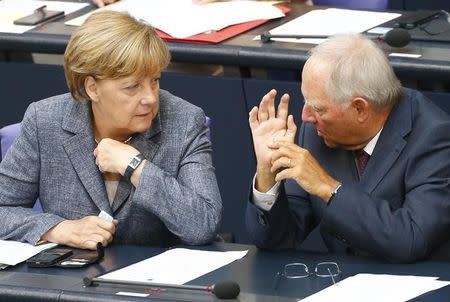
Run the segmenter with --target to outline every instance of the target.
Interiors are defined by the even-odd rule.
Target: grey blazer
[[[93,152],[95,145],[92,126],[92,115],[90,101],[77,102],[68,94],[56,96],[31,104],[25,113],[19,136],[0,165],[0,238],[36,243],[47,230],[66,219],[78,219],[90,215],[98,215],[102,209],[119,220],[113,243],[165,246],[181,242],[189,244],[204,244],[213,238],[221,222],[222,204],[211,159],[211,144],[208,138],[204,113],[201,109],[161,89],[160,96],[160,112],[147,132],[134,136],[130,144],[140,151],[147,160],[142,173],[139,185],[135,188],[131,183],[122,179],[119,183],[114,201],[110,207],[102,176],[95,163]],[[44,213],[37,213],[31,207],[39,196]]]

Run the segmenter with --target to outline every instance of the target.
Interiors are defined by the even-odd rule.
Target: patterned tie
[[[355,151],[356,155],[357,162],[360,176],[362,176],[363,175],[369,159],[370,157],[371,156],[362,149]]]

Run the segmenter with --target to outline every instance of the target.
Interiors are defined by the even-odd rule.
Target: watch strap
[[[126,180],[130,180],[131,177],[134,172],[142,162],[145,159],[143,155],[139,153],[131,160],[126,169],[123,176]]]

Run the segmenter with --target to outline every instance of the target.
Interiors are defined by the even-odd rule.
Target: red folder
[[[162,31],[156,29],[159,36],[163,39],[169,42],[181,42],[197,44],[216,44],[249,30],[261,25],[269,21],[271,21],[267,19],[262,20],[258,20],[237,24],[226,27],[221,30],[210,33],[203,33],[195,35],[185,38],[175,38]],[[280,5],[275,5],[286,14],[292,10],[288,7]]]

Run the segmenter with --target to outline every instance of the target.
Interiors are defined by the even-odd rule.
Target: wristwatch
[[[145,158],[144,157],[142,154],[137,154],[130,162],[127,167],[123,175],[126,180],[130,180],[131,177],[133,173],[138,167]]]
[[[335,188],[331,194],[331,195],[327,203],[328,204],[332,203],[331,202],[334,198],[340,188],[341,188],[342,184],[343,183],[339,183],[337,187]]]

